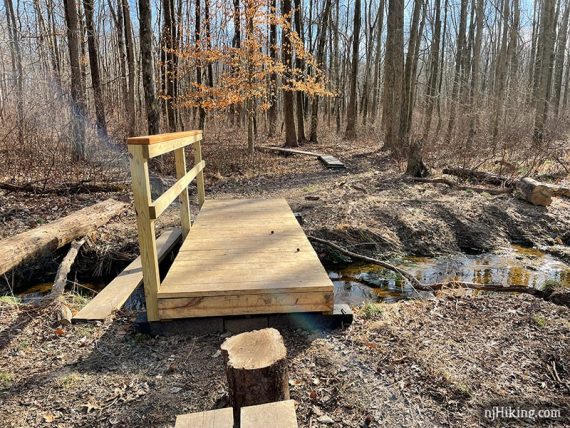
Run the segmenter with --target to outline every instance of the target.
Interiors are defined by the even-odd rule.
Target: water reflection
[[[514,246],[497,253],[478,255],[462,255],[444,256],[436,258],[412,257],[394,261],[393,263],[413,273],[418,280],[426,284],[451,281],[461,281],[485,284],[506,284],[542,288],[547,281],[555,281],[564,287],[570,287],[570,266],[537,249]],[[335,301],[356,305],[369,301],[393,302],[410,296],[412,292],[399,275],[375,265],[353,264],[345,268],[328,272],[335,286]]]

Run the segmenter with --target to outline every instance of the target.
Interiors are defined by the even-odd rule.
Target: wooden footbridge
[[[132,138],[128,138],[134,199],[137,217],[147,315],[149,322],[179,318],[299,312],[331,312],[334,304],[332,283],[286,201],[282,199],[206,200],[204,186],[204,162],[201,152],[202,131],[184,132]],[[159,273],[159,256],[155,235],[155,221],[177,198],[180,203],[183,243],[163,282]],[[149,177],[149,159],[174,151],[177,182],[156,199],[152,201]],[[192,222],[190,209],[188,187],[196,179],[198,201],[201,209]],[[187,171],[185,146],[193,145],[194,165]]]

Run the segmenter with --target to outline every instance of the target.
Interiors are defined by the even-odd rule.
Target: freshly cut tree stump
[[[552,203],[553,190],[552,188],[529,177],[526,177],[516,182],[516,187],[518,192],[518,196],[534,205],[544,206],[548,206]]]
[[[241,407],[251,406],[290,399],[288,383],[288,372],[286,356],[286,349],[281,335],[276,329],[266,328],[233,336],[225,340],[221,347],[221,351],[226,365],[226,371],[229,387],[229,396],[234,412],[234,421],[238,421]]]

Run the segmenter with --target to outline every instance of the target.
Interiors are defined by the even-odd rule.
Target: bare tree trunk
[[[435,0],[434,9],[435,7],[435,18],[432,41],[431,42],[429,58],[429,72],[426,95],[426,105],[423,136],[422,139],[426,142],[430,131],[433,113],[434,102],[438,89],[439,63],[439,55],[441,40],[441,0]]]
[[[22,59],[20,41],[20,32],[18,22],[16,21],[16,17],[12,0],[5,0],[10,47],[11,60],[12,64],[12,71],[14,78],[16,90],[16,100],[17,120],[18,140],[22,145],[24,141],[24,109],[23,102],[24,98],[23,91],[23,74]]]
[[[73,160],[78,161],[85,159],[85,109],[83,87],[81,76],[79,20],[78,12],[76,4],[74,0],[64,0],[65,17],[67,26],[68,50],[70,59],[71,75],[71,100],[72,140],[72,156]]]
[[[403,26],[404,6],[402,0],[388,0],[388,30],[386,42],[386,50],[384,70],[383,124],[385,131],[385,136],[384,140],[386,149],[401,153],[400,140],[399,142],[400,129],[401,99],[403,87],[404,62],[403,53]]]
[[[288,86],[288,80],[287,76],[284,76],[283,101],[283,105],[285,132],[285,147],[298,147],[298,142],[295,128],[294,105],[294,94]],[[288,33],[291,30],[288,28],[283,30],[282,39],[282,59],[284,64],[287,69],[286,74],[291,73],[292,63],[292,49],[290,37]],[[291,19],[291,0],[282,0],[282,13],[289,24]]]
[[[152,47],[152,34],[151,11],[150,0],[139,0],[140,22],[140,45],[143,83],[149,135],[158,134],[159,132],[160,115],[155,93],[154,73]]]
[[[384,16],[385,0],[380,0],[378,12],[378,23],[377,27],[374,71],[373,90],[372,115],[372,123],[374,123],[378,115],[378,111],[381,89],[380,77],[381,67],[381,54],[382,42],[383,24]]]
[[[484,0],[476,0],[476,31],[473,50],[472,73],[470,91],[471,96],[470,103],[470,119],[469,132],[467,142],[467,148],[470,149],[473,145],[477,131],[479,112],[480,71],[481,52],[482,36],[484,20]]]
[[[268,111],[268,136],[271,137],[275,136],[278,117],[277,77],[277,73],[272,72],[270,76],[269,89],[269,101],[270,105]],[[277,28],[276,23],[272,20],[270,24],[270,27],[269,51],[272,61],[277,62]],[[277,15],[277,0],[271,0],[271,10],[274,15]]]
[[[492,132],[492,144],[493,148],[496,148],[498,139],[499,125],[503,112],[505,88],[505,83],[507,72],[507,43],[509,38],[508,27],[508,22],[510,14],[509,1],[505,0],[501,19],[503,20],[503,30],[500,50],[498,54],[495,76],[496,87],[494,93],[494,112]]]
[[[318,30],[318,34],[317,39],[318,39],[316,57],[317,64],[320,69],[323,65],[327,32],[327,27],[330,17],[330,13],[332,2],[332,0],[326,0],[320,26]],[[315,96],[313,100],[311,111],[310,141],[314,143],[318,143],[318,119],[319,97]]]
[[[107,127],[105,113],[100,76],[97,39],[93,23],[93,0],[84,0],[85,19],[86,23],[87,36],[89,60],[91,73],[91,80],[93,89],[97,131],[100,137],[106,141],[108,139],[107,132]]]
[[[445,139],[446,143],[450,143],[454,131],[457,112],[457,104],[462,83],[461,81],[462,69],[463,52],[465,48],[465,35],[467,15],[467,10],[468,0],[461,0],[460,20],[457,38],[457,50],[455,62],[455,68],[452,93],[451,98],[450,112],[447,131]]]
[[[296,98],[297,134],[298,144],[300,145],[305,143],[304,116],[304,94],[299,91],[295,93]],[[294,14],[295,31],[296,31],[303,45],[304,45],[304,40],[302,22],[302,0],[294,0],[295,7]],[[301,57],[297,52],[295,62],[298,72],[304,73],[305,63]]]
[[[541,26],[539,38],[539,42],[542,46],[540,70],[536,70],[539,72],[539,82],[536,100],[536,110],[533,139],[536,144],[542,144],[544,137],[544,129],[548,115],[549,103],[549,97],[552,73],[552,69],[554,53],[554,37],[556,25],[555,18],[555,8],[554,1],[550,1],[544,0],[541,15]]]
[[[552,103],[554,108],[554,115],[558,118],[561,98],[562,82],[566,47],[567,43],[568,27],[570,7],[570,2],[567,2],[561,24],[558,33],[559,34],[556,55],[556,59],[554,77],[554,84],[552,93],[553,97]],[[568,81],[566,81],[566,86],[568,86]]]
[[[177,127],[174,109],[175,76],[176,72],[174,61],[175,54],[171,51],[175,48],[175,24],[173,0],[161,0],[163,20],[161,51],[162,61],[161,67],[163,72],[163,77],[164,99],[167,123],[167,129],[171,132],[175,132]]]
[[[199,50],[201,49],[200,45],[201,41],[201,0],[196,0],[195,11],[195,31],[196,49]],[[201,105],[199,108],[199,129],[203,130],[205,125],[205,119],[206,113],[204,108]],[[198,86],[202,84],[202,67],[198,65],[196,68],[196,83]]]
[[[357,135],[356,131],[357,111],[357,85],[358,73],[359,51],[359,46],[361,26],[361,0],[355,0],[354,9],[353,43],[352,48],[352,58],[350,80],[350,96],[347,111],[347,125],[345,135],[345,139],[355,139]]]
[[[135,64],[134,45],[132,23],[130,15],[129,0],[122,0],[124,27],[125,42],[127,58],[128,80],[128,99],[127,110],[129,134],[134,136],[136,132],[135,111]],[[141,52],[143,73],[143,86],[145,78],[145,61],[149,61],[149,65],[151,73],[151,79],[154,80],[153,75],[153,71],[152,56],[146,57],[142,52],[143,44],[148,43],[148,55],[152,55],[152,34],[145,34],[143,39],[143,34],[141,28],[140,33]],[[151,0],[139,0],[140,18],[141,21],[140,26],[146,25],[142,23],[144,18],[142,10],[142,1],[146,4]],[[150,25],[150,9],[148,18],[149,22],[149,32],[152,31]],[[158,110],[157,115],[156,133],[158,133]],[[154,98],[154,81],[152,90]],[[148,42],[146,40],[148,37]]]

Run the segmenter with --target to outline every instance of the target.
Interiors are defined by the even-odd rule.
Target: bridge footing
[[[305,330],[329,330],[348,327],[353,321],[353,314],[348,304],[335,304],[332,313],[317,313],[313,312],[258,315],[221,317],[188,318],[148,322],[145,313],[140,313],[135,321],[135,331],[146,334],[165,336],[182,335],[195,336],[228,332],[233,334],[270,327],[281,329],[299,328]]]

